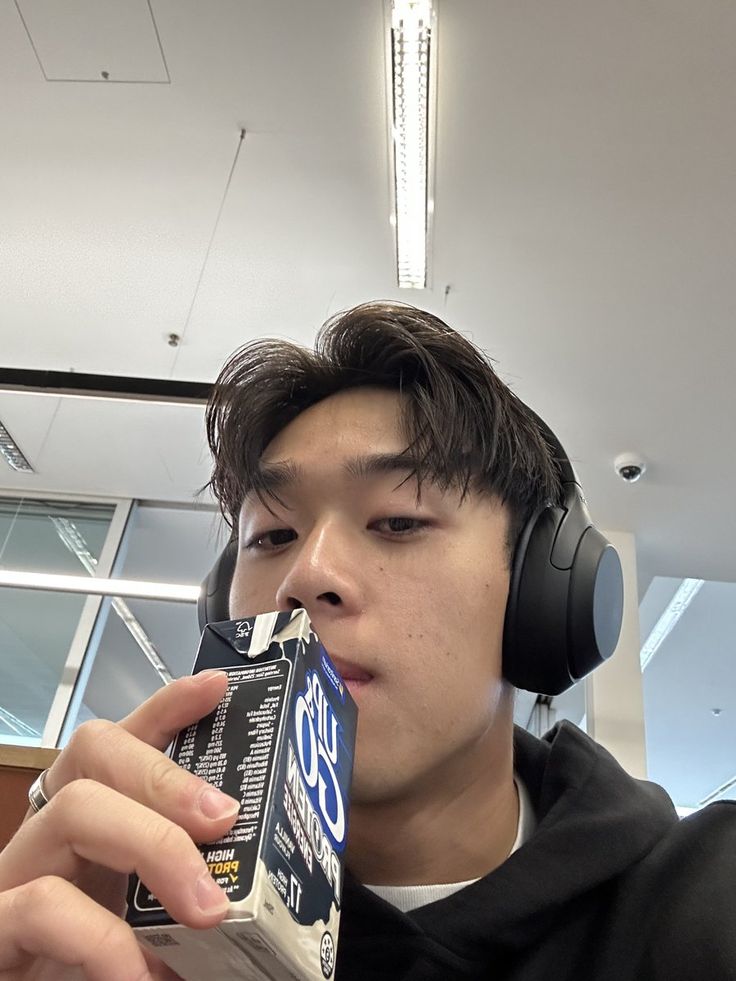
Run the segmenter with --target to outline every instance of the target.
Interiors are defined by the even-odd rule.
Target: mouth
[[[355,700],[357,693],[364,689],[370,684],[370,680],[344,679],[345,686],[351,695]]]
[[[337,657],[330,655],[330,657],[341,678],[352,695],[355,692],[364,687],[372,681],[374,676],[369,672],[356,665]]]

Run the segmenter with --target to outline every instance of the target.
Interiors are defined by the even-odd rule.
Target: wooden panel
[[[59,750],[46,748],[13,746],[0,744],[0,767],[17,767],[40,771],[51,766],[59,754]]]
[[[32,783],[41,771],[51,765],[58,755],[59,750],[9,746],[0,746],[0,849],[4,848],[21,823],[28,809],[27,793]]]

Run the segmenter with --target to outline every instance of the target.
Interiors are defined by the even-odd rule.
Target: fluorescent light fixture
[[[387,0],[390,13],[391,65],[391,99],[395,224],[398,284],[402,288],[425,288],[427,284],[427,259],[431,214],[431,189],[433,170],[432,137],[433,139],[436,68],[436,10],[432,0]]]
[[[35,472],[15,441],[2,423],[0,423],[0,453],[11,468],[19,472],[30,473]]]
[[[0,569],[0,586],[75,593],[132,598],[164,600],[179,602],[196,602],[200,593],[200,586],[117,579],[111,579],[17,571]]]
[[[704,580],[696,579],[684,579],[670,602],[650,633],[640,652],[641,671],[644,670],[704,584]]]

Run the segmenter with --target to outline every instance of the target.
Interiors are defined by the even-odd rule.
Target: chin
[[[384,805],[388,805],[400,798],[400,794],[394,789],[385,786],[365,788],[351,794],[351,807],[355,808],[368,807],[376,807]]]
[[[356,758],[352,781],[350,798],[352,806],[376,806],[396,803],[409,796],[416,790],[420,778],[419,774],[408,771],[402,771],[395,760],[388,758],[386,764],[380,768],[360,766],[360,762]]]
[[[380,773],[376,772],[369,773],[359,772],[363,769],[357,766],[353,772],[350,798],[352,806],[371,805],[384,803],[396,796],[399,789],[396,785],[397,771]]]

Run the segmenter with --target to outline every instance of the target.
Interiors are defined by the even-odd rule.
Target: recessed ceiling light
[[[11,468],[19,472],[30,473],[34,473],[34,470],[21,450],[4,425],[0,421],[0,454],[6,461]]]

